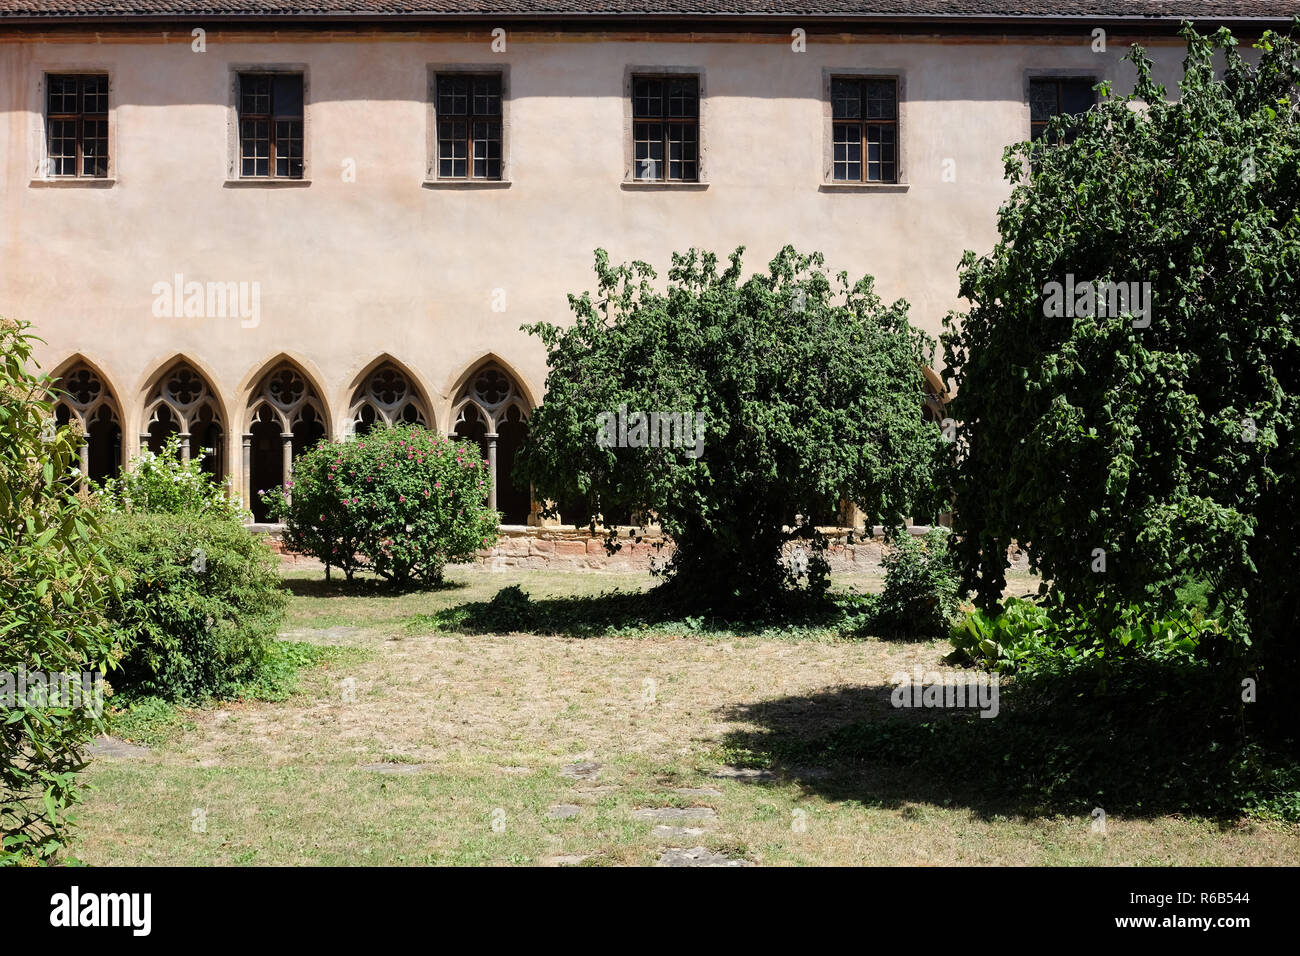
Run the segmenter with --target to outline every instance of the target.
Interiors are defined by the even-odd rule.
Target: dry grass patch
[[[1177,818],[1109,819],[1106,837],[1091,833],[1088,819],[998,817],[960,798],[923,800],[898,768],[837,767],[720,778],[712,775],[732,759],[724,744],[734,733],[758,731],[755,706],[794,699],[848,699],[827,691],[882,687],[896,671],[940,666],[947,644],[847,640],[820,633],[789,639],[658,633],[647,636],[587,638],[420,633],[409,621],[465,602],[489,600],[503,586],[519,584],[538,598],[648,586],[647,576],[525,572],[503,574],[457,569],[447,589],[397,596],[290,578],[295,593],[284,637],[365,649],[346,664],[305,671],[298,694],[281,703],[244,703],[192,711],[187,728],[140,759],[97,759],[88,773],[97,789],[84,809],[76,854],[90,864],[538,864],[585,856],[585,865],[652,864],[666,845],[703,846],[766,864],[1219,864],[1292,862],[1300,845],[1295,829]],[[707,806],[718,812],[698,836],[664,842],[636,809]],[[888,708],[884,698],[865,691],[849,704],[782,715],[816,734]],[[576,816],[552,817],[553,805],[579,806]],[[194,832],[195,810],[202,810],[207,832]],[[600,765],[593,771],[565,771],[582,763]]]

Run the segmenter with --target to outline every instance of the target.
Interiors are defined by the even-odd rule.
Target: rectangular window
[[[896,78],[850,77],[836,77],[831,80],[833,139],[833,181],[842,182],[898,183],[898,83]]]
[[[699,151],[699,76],[633,76],[632,87],[633,172],[635,181],[652,182],[697,182]]]
[[[241,178],[269,178],[302,179],[304,174],[303,151],[303,74],[275,73],[239,73],[238,78],[238,114],[240,149]]]
[[[446,73],[436,76],[436,103],[438,179],[502,180],[502,74],[481,74]]]
[[[54,177],[79,178],[107,178],[108,172],[108,75],[50,75],[46,77],[47,103],[47,135],[48,175]]]
[[[1031,139],[1036,140],[1045,135],[1048,121],[1056,115],[1065,114],[1077,115],[1085,112],[1096,104],[1096,95],[1093,88],[1098,81],[1094,78],[1035,78],[1030,80]],[[1064,138],[1068,141],[1074,137],[1071,133]]]

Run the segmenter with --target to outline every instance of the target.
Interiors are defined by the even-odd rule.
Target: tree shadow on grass
[[[606,591],[599,594],[535,599],[517,585],[503,588],[489,601],[469,602],[430,614],[416,615],[412,623],[419,628],[468,634],[513,634],[560,635],[585,638],[669,631],[684,633],[724,633],[741,636],[783,631],[824,630],[841,626],[845,619],[843,608],[831,601],[793,602],[786,611],[771,612],[750,619],[716,615],[684,607],[670,586],[662,585],[647,591]]]
[[[418,592],[435,592],[462,589],[469,586],[466,582],[445,580],[437,584],[426,584],[396,585],[381,578],[359,577],[349,581],[341,576],[327,580],[320,578],[283,578],[281,582],[283,589],[297,597],[324,598],[390,596]]]
[[[891,808],[918,802],[966,806],[981,818],[1075,813],[1086,821],[1095,807],[1140,818],[1188,811],[1231,823],[1247,808],[1289,803],[1300,780],[1293,758],[1244,744],[1238,688],[1204,668],[1143,661],[1132,664],[1121,678],[1097,668],[1078,668],[1069,673],[1018,678],[1000,685],[997,717],[982,718],[973,710],[894,707],[892,685],[851,686],[728,708],[723,714],[727,720],[751,726],[727,734],[722,749],[733,762],[770,771],[831,799]]]

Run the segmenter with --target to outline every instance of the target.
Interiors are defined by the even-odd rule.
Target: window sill
[[[700,191],[706,190],[711,186],[709,182],[661,181],[648,181],[626,180],[621,183],[621,187],[626,190],[643,190]]]
[[[819,190],[825,192],[866,192],[899,193],[908,191],[909,183],[865,183],[843,182],[824,182],[819,185]]]
[[[312,181],[308,179],[272,178],[241,178],[239,179],[229,179],[224,182],[224,188],[304,188],[310,186]]]
[[[117,179],[109,177],[61,177],[59,178],[44,178],[32,179],[28,185],[35,188],[109,188],[115,185]]]
[[[512,180],[466,179],[427,179],[422,182],[422,188],[437,189],[500,189],[509,188],[512,184]]]

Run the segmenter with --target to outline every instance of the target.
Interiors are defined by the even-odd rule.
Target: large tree
[[[1295,677],[1294,622],[1300,614],[1295,568],[1300,528],[1297,493],[1300,392],[1300,117],[1296,42],[1272,34],[1262,38],[1254,66],[1240,55],[1226,30],[1205,38],[1186,28],[1187,54],[1179,98],[1171,102],[1152,78],[1149,58],[1136,46],[1128,57],[1137,72],[1134,93],[1115,97],[1103,83],[1100,104],[1083,116],[1056,118],[1043,139],[1010,147],[1005,158],[1013,193],[999,213],[1000,240],[989,256],[963,258],[960,292],[974,304],[967,314],[951,317],[944,342],[961,454],[956,483],[956,524],[969,583],[987,605],[1001,596],[1008,544],[1027,543],[1032,564],[1068,599],[1107,609],[1126,601],[1168,606],[1180,581],[1207,580],[1227,606],[1241,648],[1253,641],[1282,695],[1284,673]]]
[[[781,549],[794,538],[807,541],[813,589],[824,587],[823,540],[815,528],[836,518],[842,501],[855,502],[871,521],[898,526],[908,515],[936,509],[932,483],[943,440],[939,428],[925,421],[923,365],[932,360],[933,341],[908,323],[906,303],[883,304],[868,277],[850,284],[846,275],[827,276],[819,254],[800,255],[787,246],[763,272],[742,280],[740,249],[720,272],[716,255],[694,251],[674,255],[666,290],[655,287],[655,272],[643,262],[613,267],[602,250],[596,253],[597,293],[569,297],[575,320],[567,329],[545,323],[532,327],[549,349],[546,401],[536,410],[518,469],[539,496],[560,502],[581,501],[611,520],[616,515],[653,513],[676,548],[668,568],[676,590],[691,602],[756,608],[795,582]],[[636,416],[652,412],[685,416],[683,441],[654,447],[646,440],[652,428]]]

